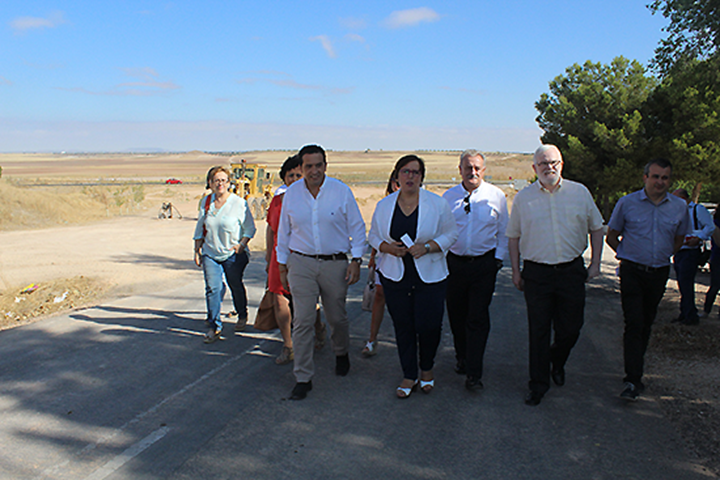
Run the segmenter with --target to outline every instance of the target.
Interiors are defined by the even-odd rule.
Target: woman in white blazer
[[[422,159],[414,155],[407,155],[397,161],[394,171],[400,185],[400,190],[378,202],[373,216],[369,239],[371,246],[383,254],[377,266],[385,294],[387,307],[394,323],[397,346],[404,377],[396,392],[398,398],[407,398],[418,385],[418,376],[421,391],[428,394],[434,387],[433,365],[435,355],[440,342],[448,270],[445,258],[447,251],[454,243],[458,235],[456,225],[448,203],[440,196],[421,188],[425,173],[425,166]]]

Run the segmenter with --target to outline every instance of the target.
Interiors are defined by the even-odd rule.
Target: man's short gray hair
[[[465,149],[460,156],[460,162],[461,164],[464,159],[474,157],[478,157],[482,158],[484,165],[485,159],[485,158],[483,154],[478,151],[474,149]]]
[[[548,144],[544,144],[539,147],[538,147],[534,153],[533,158],[533,162],[536,163],[537,158],[544,153],[548,151],[553,149],[557,150],[560,154],[562,160],[562,155],[560,152],[558,147],[554,145]]]

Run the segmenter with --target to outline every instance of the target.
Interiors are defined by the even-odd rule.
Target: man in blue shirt
[[[681,295],[680,316],[673,321],[689,325],[699,325],[699,317],[695,302],[695,278],[701,253],[701,247],[705,241],[709,240],[715,228],[712,217],[704,206],[692,202],[688,193],[685,189],[677,189],[672,193],[686,202],[688,206],[691,226],[690,231],[684,240],[682,247],[674,256],[674,266],[679,291]]]
[[[671,184],[672,164],[666,159],[654,159],[645,166],[643,178],[645,187],[620,199],[616,205],[608,225],[607,244],[615,251],[620,262],[620,277],[621,299],[625,325],[623,344],[625,370],[624,387],[620,397],[634,402],[644,387],[642,380],[645,354],[659,303],[664,294],[670,267],[670,259],[682,246],[690,225],[687,204],[677,197],[667,193]]]

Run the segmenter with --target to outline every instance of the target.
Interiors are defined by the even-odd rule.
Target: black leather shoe
[[[346,376],[348,374],[350,367],[349,357],[347,353],[346,355],[341,355],[336,357],[336,375],[342,376]]]
[[[557,369],[553,368],[551,372],[551,376],[554,383],[558,386],[563,386],[565,383],[565,373],[564,368],[561,368]]]
[[[469,391],[478,391],[483,390],[484,386],[480,378],[475,376],[467,376],[465,383],[465,388]]]
[[[454,366],[454,370],[457,374],[461,375],[465,375],[466,373],[466,361],[463,359],[458,359],[455,368]]]
[[[525,404],[531,406],[536,406],[540,404],[543,397],[543,394],[534,391],[530,391],[526,397],[525,400]]]
[[[312,390],[312,382],[311,381],[307,382],[297,382],[291,393],[289,400],[301,400],[306,398],[308,392]]]

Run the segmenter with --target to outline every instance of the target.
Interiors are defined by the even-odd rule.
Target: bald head
[[[680,188],[672,192],[673,195],[678,197],[684,200],[688,203],[690,202],[690,196],[686,189]]]

